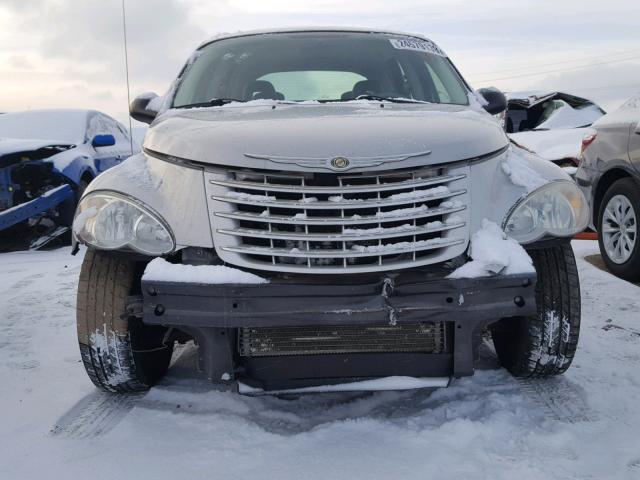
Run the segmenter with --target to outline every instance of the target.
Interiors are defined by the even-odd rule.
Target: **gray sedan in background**
[[[640,218],[640,94],[630,99],[617,110],[604,116],[592,125],[596,132],[595,136],[583,141],[583,158],[576,176],[576,181],[590,201],[591,211],[591,226],[599,232],[599,243],[603,259],[608,268],[619,277],[632,281],[640,280],[640,243],[637,225]]]

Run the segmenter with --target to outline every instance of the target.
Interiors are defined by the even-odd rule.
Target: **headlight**
[[[566,237],[572,236],[586,228],[589,216],[586,202],[583,195],[574,183],[567,181],[557,181],[546,184],[534,191],[512,209],[504,223],[503,228],[508,235],[522,243],[531,243],[545,236]]]
[[[78,239],[87,244],[99,249],[110,250],[128,248],[147,255],[156,256],[171,252],[175,248],[175,243],[169,229],[159,217],[134,201],[115,193],[96,192],[88,195],[82,199],[78,206],[73,224],[73,232]]]

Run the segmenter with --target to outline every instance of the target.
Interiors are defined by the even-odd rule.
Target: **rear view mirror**
[[[130,115],[132,118],[141,122],[149,124],[153,122],[158,113],[158,110],[153,108],[150,104],[153,100],[158,98],[158,95],[154,93],[146,93],[141,95],[140,95],[134,99],[130,106]]]
[[[478,93],[488,102],[483,107],[489,114],[495,115],[502,112],[506,110],[507,106],[507,100],[505,95],[498,89],[494,87],[490,87],[486,88],[478,89]]]
[[[115,145],[116,143],[115,137],[111,134],[102,134],[94,136],[92,142],[92,146],[97,148],[102,147],[106,147]]]

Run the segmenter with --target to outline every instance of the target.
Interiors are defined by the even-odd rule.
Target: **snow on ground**
[[[640,479],[640,368],[640,288],[615,278],[579,258],[584,312],[580,346],[573,366],[565,376],[545,382],[519,382],[497,367],[490,351],[485,349],[476,376],[453,381],[449,389],[395,392],[339,393],[282,398],[241,396],[213,389],[189,369],[195,349],[186,347],[165,382],[145,395],[118,397],[97,392],[84,374],[75,339],[74,311],[75,291],[81,256],[69,257],[69,248],[50,252],[0,254],[0,412],[0,479],[180,479],[267,478],[290,479],[511,479]],[[596,242],[573,242],[579,257],[598,253]]]

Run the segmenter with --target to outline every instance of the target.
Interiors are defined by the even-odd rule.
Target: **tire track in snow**
[[[596,420],[595,414],[586,402],[586,393],[582,387],[572,382],[566,378],[560,376],[543,379],[518,379],[518,382],[524,394],[535,403],[541,405],[544,409],[549,417],[561,422],[568,423],[591,422]]]
[[[80,439],[93,438],[104,434],[111,430],[122,421],[127,414],[136,406],[145,394],[127,394],[115,395],[104,392],[96,391],[86,396],[66,413],[62,416],[50,431],[50,435],[67,438]]]
[[[632,471],[640,473],[640,458],[639,458],[635,460],[634,460],[627,464],[627,468]]]

